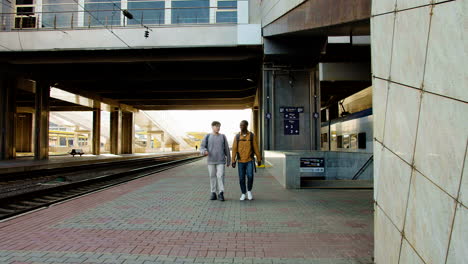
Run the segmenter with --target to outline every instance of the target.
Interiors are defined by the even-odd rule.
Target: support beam
[[[93,116],[92,138],[92,151],[93,155],[100,155],[100,143],[101,133],[101,115],[100,102],[98,101],[94,101]]]
[[[122,111],[118,108],[114,108],[110,113],[110,153],[113,154],[117,155],[121,154],[121,141],[120,141],[122,130],[121,132],[122,115]]]
[[[135,135],[134,122],[135,121],[134,114],[131,112],[122,112],[122,129],[121,127],[122,135],[121,140],[122,150],[122,154],[133,154],[134,152],[134,133]]]
[[[35,127],[34,152],[34,156],[36,160],[44,160],[48,159],[49,155],[49,124],[50,90],[50,86],[48,82],[43,80],[36,80],[35,106]]]
[[[15,88],[15,81],[14,77],[9,74],[0,74],[0,160],[14,159],[16,155],[15,146],[16,111]]]

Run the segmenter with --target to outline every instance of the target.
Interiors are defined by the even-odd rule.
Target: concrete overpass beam
[[[0,160],[14,159],[16,154],[15,148],[16,108],[16,91],[15,78],[9,74],[3,73],[5,74],[0,74]]]
[[[49,134],[50,94],[50,85],[47,81],[43,80],[36,80],[35,107],[35,119],[34,124],[35,130],[34,137],[35,135],[34,144],[34,156],[36,160],[43,160],[48,159],[49,155]]]

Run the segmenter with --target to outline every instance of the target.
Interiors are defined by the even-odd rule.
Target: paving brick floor
[[[240,191],[237,178],[237,170],[227,168],[225,202],[209,201],[209,184],[205,159],[57,205],[4,222],[0,223],[0,263],[253,263],[325,263],[329,264],[350,263],[372,263],[373,245],[373,229],[372,190],[285,190],[262,168],[255,176],[253,201],[239,201]]]

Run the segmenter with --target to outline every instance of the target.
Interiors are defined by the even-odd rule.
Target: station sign
[[[289,120],[299,119],[299,114],[296,112],[292,112],[290,113],[283,113],[284,117],[284,119],[291,119]]]
[[[324,158],[318,158],[310,157],[312,158],[306,157],[308,158],[300,158],[300,172],[314,172],[323,173],[325,170],[325,165]]]
[[[299,120],[284,120],[284,134],[287,135],[299,135]]]
[[[280,106],[279,111],[283,116],[284,126],[284,135],[299,135],[300,133],[299,124],[300,116],[299,114],[304,112],[304,107],[281,107]]]
[[[304,111],[304,107],[280,107],[279,110],[280,113],[303,113]]]

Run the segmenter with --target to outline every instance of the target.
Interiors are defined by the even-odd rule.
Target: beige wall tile
[[[424,93],[422,99],[415,155],[415,167],[455,198],[458,192],[463,163],[465,156],[465,149],[468,136],[468,121],[467,123],[468,104],[446,98],[428,93]]]
[[[394,19],[395,17],[394,13],[373,17],[371,20],[371,38],[372,46],[371,44],[372,62],[372,71],[373,75],[384,79],[388,79],[390,72],[391,52],[393,36]]]
[[[426,68],[425,72],[424,89],[439,94],[462,100],[468,103],[468,75],[466,70],[468,58],[468,37],[465,36],[468,31],[468,16],[462,12],[461,6],[463,1],[455,1],[434,6],[428,45]]]
[[[383,138],[385,119],[387,99],[388,82],[384,80],[373,78],[373,92],[372,96],[373,104],[374,128],[373,127],[374,137],[383,143]]]
[[[384,242],[386,243],[376,243],[374,252],[375,256],[375,263],[384,264],[397,264],[398,262],[399,253],[401,240],[401,233],[394,227],[389,219],[384,214],[379,207],[376,207],[375,214],[375,240]]]
[[[403,230],[403,226],[404,216],[406,209],[411,173],[411,167],[387,149],[383,149],[382,156],[379,172],[379,176],[377,190],[377,202],[395,224],[399,230]]]
[[[444,263],[446,256],[452,222],[455,209],[455,200],[450,197],[418,172],[413,175],[408,204],[405,228],[405,236],[426,263]]]
[[[460,189],[459,202],[460,202],[466,206],[468,207],[468,155],[466,154],[465,153],[465,158],[464,169],[462,177]]]
[[[385,133],[384,144],[399,156],[409,163],[412,163],[414,149],[415,143],[417,126],[419,113],[420,99],[421,92],[415,89],[392,83],[391,82],[388,94],[388,103],[385,122]]]
[[[399,10],[411,8],[420,7],[420,6],[427,5],[431,3],[431,0],[397,0],[397,2],[396,4],[397,8],[395,9]]]
[[[392,57],[391,74],[391,80],[403,84],[419,88],[422,86],[425,59],[430,15],[430,7],[425,7],[399,12],[397,13],[396,18]]]
[[[401,251],[400,255],[400,259],[399,263],[404,264],[424,264],[424,263],[410,245],[406,239],[403,239],[403,242]]]
[[[384,13],[391,12],[395,10],[395,4],[396,0],[372,0],[372,12],[371,10],[372,15],[376,15]]]
[[[468,260],[468,209],[460,205],[457,208],[452,234],[448,256],[447,260],[447,264],[453,264],[466,263]]]
[[[374,167],[373,172],[374,170],[373,182],[374,186],[374,190],[373,194],[374,196],[374,200],[377,200],[378,184],[378,183],[380,176],[380,166],[382,158],[382,153],[384,149],[383,145],[379,142],[374,140],[373,144],[373,148],[374,162],[373,160]]]

